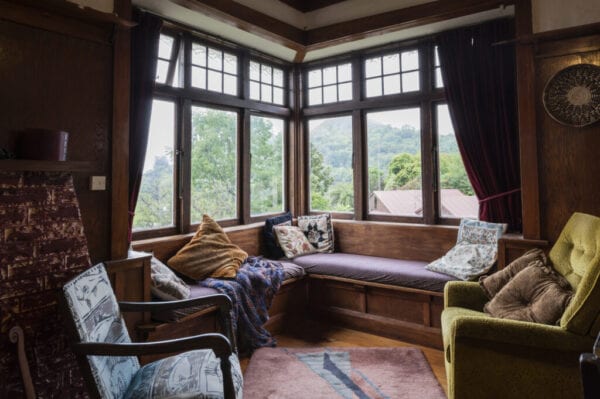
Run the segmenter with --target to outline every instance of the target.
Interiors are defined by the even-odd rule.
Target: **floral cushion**
[[[220,361],[214,354],[213,350],[194,350],[153,362],[142,367],[136,374],[129,388],[125,394],[123,399],[146,399],[187,398],[208,398],[212,399],[223,398],[223,377],[220,366]],[[232,377],[237,398],[242,398],[243,378],[237,355],[230,356]]]
[[[322,215],[300,216],[298,218],[298,226],[304,233],[317,252],[326,253],[332,253],[334,250],[334,235],[331,220],[331,214],[320,214]]]
[[[476,220],[463,219],[460,225],[458,234],[457,243],[446,255],[438,259],[426,266],[427,270],[443,273],[464,280],[472,280],[486,273],[494,266],[497,256],[497,241],[506,229],[506,225],[484,222]]]
[[[119,311],[119,307],[103,264],[94,266],[67,283],[63,289],[69,311],[74,321],[79,338],[83,342],[118,343],[130,343],[131,341],[125,325]],[[101,397],[106,398],[121,398],[140,367],[137,357],[133,356],[87,356],[92,374]]]
[[[273,229],[277,237],[279,244],[287,258],[292,258],[297,256],[317,252],[311,244],[298,226],[274,226]]]
[[[151,278],[152,282],[151,289],[151,293],[156,297],[160,299],[169,301],[187,299],[190,295],[190,287],[167,266],[152,255],[151,262]]]

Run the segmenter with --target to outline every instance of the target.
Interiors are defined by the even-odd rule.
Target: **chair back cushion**
[[[567,279],[575,293],[569,305],[565,310],[560,321],[560,326],[571,332],[581,335],[596,336],[600,328],[600,284],[598,284],[600,276],[600,218],[582,213],[574,213],[563,229],[557,241],[551,250],[549,256],[555,269]]]
[[[131,342],[128,332],[119,310],[118,304],[103,264],[98,264],[89,269],[66,284],[63,289],[69,311],[73,319],[76,330],[81,342],[122,343],[127,343]],[[101,356],[88,356],[87,359],[99,393],[102,398],[122,398],[133,377],[140,367],[137,357]]]

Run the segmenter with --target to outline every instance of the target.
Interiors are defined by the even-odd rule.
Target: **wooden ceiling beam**
[[[343,0],[279,0],[282,2],[304,13],[312,11],[329,6],[330,5],[342,2]]]
[[[174,3],[191,10],[200,12],[203,14],[243,30],[274,41],[286,47],[296,50],[304,50],[305,36],[306,32],[291,25],[238,3],[231,0],[173,0]]]
[[[492,9],[504,5],[513,5],[515,0],[455,0],[453,1],[437,1],[369,16],[313,29],[307,31],[305,44],[308,51],[391,32],[442,21]]]

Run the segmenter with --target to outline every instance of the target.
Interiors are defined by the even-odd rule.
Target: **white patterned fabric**
[[[472,280],[486,273],[494,266],[497,256],[497,241],[506,229],[506,224],[498,224],[467,219],[462,219],[460,225],[458,234],[457,243],[447,254],[426,266],[427,270],[446,274],[464,280]]]
[[[334,234],[330,214],[320,214],[322,215],[300,216],[298,218],[298,226],[303,232],[316,251],[322,253],[330,253],[334,252]]]
[[[212,399],[223,398],[223,378],[220,366],[220,362],[212,350],[195,350],[156,361],[142,367],[134,377],[130,386],[123,399],[150,399],[185,398]],[[237,398],[242,398],[243,378],[239,362],[235,354],[230,356],[232,377]]]
[[[274,226],[273,229],[276,235],[279,245],[287,258],[291,258],[316,252],[315,248],[310,243],[300,228],[296,226]]]
[[[131,341],[122,317],[108,277],[103,264],[97,264],[72,280],[63,287],[64,294],[79,337],[82,342],[116,343],[130,343]],[[88,356],[87,358],[97,387],[102,398],[122,398],[132,379],[140,367],[137,357],[133,356]]]
[[[159,299],[170,301],[177,300],[188,299],[190,295],[190,287],[167,266],[158,259],[152,256],[151,261],[151,278],[152,282],[151,289],[151,293]]]

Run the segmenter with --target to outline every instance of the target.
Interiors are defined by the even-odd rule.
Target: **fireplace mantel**
[[[85,161],[54,161],[9,159],[7,160],[0,160],[0,171],[25,171],[58,172],[84,172],[93,170],[91,162]]]

